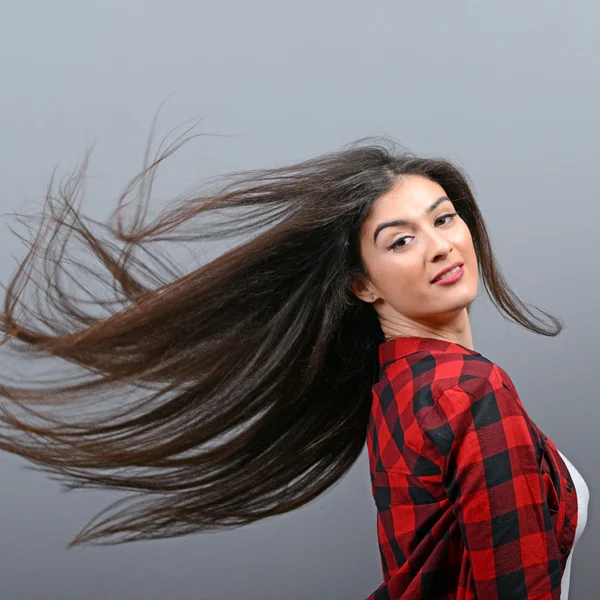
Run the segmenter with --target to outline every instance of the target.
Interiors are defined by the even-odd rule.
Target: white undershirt
[[[589,489],[585,481],[579,472],[571,462],[559,451],[560,455],[567,466],[575,487],[575,491],[577,495],[578,511],[577,523],[576,528],[573,545],[567,560],[561,584],[561,600],[568,600],[568,596],[570,580],[571,565],[574,547],[581,536],[587,522],[587,514],[589,499]]]

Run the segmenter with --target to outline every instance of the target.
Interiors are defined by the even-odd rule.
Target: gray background
[[[232,137],[199,139],[184,149],[164,168],[155,199],[162,202],[205,176],[233,169],[277,165],[316,155],[366,135],[388,134],[415,151],[444,155],[464,166],[472,177],[501,269],[522,299],[560,315],[566,326],[559,338],[540,337],[504,320],[482,294],[472,309],[474,347],[508,371],[532,417],[582,473],[592,493],[587,531],[574,552],[570,599],[597,598],[596,488],[600,478],[591,458],[598,455],[598,239],[600,216],[597,185],[600,89],[600,4],[591,1],[477,2],[286,2],[109,1],[3,1],[0,5],[0,132],[0,209],[2,213],[38,206],[54,166],[65,176],[92,141],[98,141],[90,169],[88,213],[108,216],[120,189],[139,168],[151,120],[160,103],[172,94],[159,118],[159,137],[190,117],[206,116],[200,129]],[[250,600],[329,598],[362,600],[382,582],[366,453],[332,491],[296,512],[228,533],[106,548],[65,549],[72,536],[115,495],[98,492],[61,493],[58,484],[28,469],[16,457],[0,455],[1,495],[0,597],[4,600],[113,599],[173,600],[242,598]],[[6,281],[23,250],[2,219],[0,278]]]

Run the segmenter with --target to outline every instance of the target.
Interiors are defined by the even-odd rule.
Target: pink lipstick
[[[458,281],[463,277],[464,273],[464,266],[460,266],[456,272],[443,278],[433,282],[434,284],[439,285],[449,285]]]

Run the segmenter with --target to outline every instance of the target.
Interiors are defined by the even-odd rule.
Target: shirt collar
[[[477,356],[481,354],[460,344],[434,338],[409,336],[392,338],[380,343],[378,350],[379,361],[380,367],[384,365],[419,351],[430,351],[455,352]]]

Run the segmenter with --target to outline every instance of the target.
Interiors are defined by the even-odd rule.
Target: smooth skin
[[[456,212],[454,205],[440,185],[422,176],[408,175],[399,179],[392,190],[378,198],[361,231],[360,249],[368,274],[366,278],[353,284],[352,291],[363,301],[373,303],[386,339],[415,336],[446,340],[473,349],[471,329],[467,308],[476,297],[478,288],[478,263],[471,234],[466,224]],[[450,285],[436,285],[431,282],[441,269],[456,262],[464,262],[464,275],[459,281]],[[384,227],[374,236],[379,225],[402,219],[408,224]],[[436,207],[429,213],[425,211],[436,203]]]

